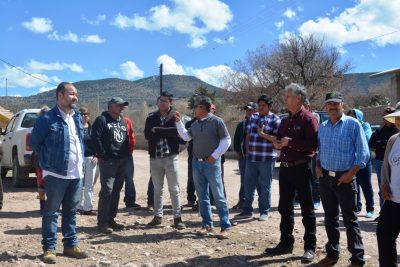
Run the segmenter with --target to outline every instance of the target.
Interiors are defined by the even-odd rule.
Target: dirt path
[[[201,219],[197,213],[185,207],[182,218],[187,222],[188,229],[179,232],[170,227],[172,223],[171,210],[166,210],[164,218],[164,228],[154,229],[146,229],[145,224],[151,220],[153,213],[143,210],[125,209],[121,200],[117,220],[127,225],[126,230],[108,236],[100,234],[96,231],[96,217],[78,216],[77,221],[80,246],[89,251],[90,257],[84,260],[70,259],[62,256],[61,233],[59,236],[57,266],[222,266],[303,266],[300,262],[300,257],[303,253],[303,230],[299,207],[296,208],[296,219],[295,230],[296,242],[293,254],[277,257],[266,257],[263,253],[266,247],[275,245],[279,240],[279,227],[280,217],[277,211],[278,194],[277,172],[272,183],[272,209],[266,222],[251,220],[243,221],[233,228],[233,233],[231,239],[222,241],[215,238],[200,238],[195,235],[195,231],[200,225]],[[45,266],[41,261],[41,218],[38,211],[39,205],[34,188],[14,189],[9,178],[4,181],[5,193],[4,207],[0,214],[0,266]],[[139,204],[146,206],[146,193],[149,174],[149,159],[146,151],[134,151],[135,181]],[[367,266],[377,266],[377,246],[375,232],[376,224],[370,219],[365,219],[365,211],[359,216],[366,252]],[[227,160],[225,164],[225,181],[230,207],[237,202],[240,181],[236,160]],[[324,247],[326,240],[323,218],[323,208],[317,209],[317,261],[325,256]],[[187,157],[183,153],[180,157],[180,174],[182,203],[186,205]],[[337,266],[347,266],[349,255],[346,249],[345,227],[341,226],[341,242],[342,252]],[[94,202],[96,208],[100,186],[98,182],[95,187]],[[169,193],[165,190],[164,201],[169,206]],[[373,178],[375,193],[377,188],[375,173]],[[214,213],[215,222],[218,222],[218,216]],[[231,218],[235,215],[231,211]]]

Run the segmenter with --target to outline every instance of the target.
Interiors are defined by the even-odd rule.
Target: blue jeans
[[[372,212],[374,211],[374,207],[373,190],[371,180],[372,171],[372,167],[371,160],[369,160],[364,168],[360,169],[356,175],[357,187],[357,210],[360,211],[362,210],[361,193],[360,187],[361,187],[366,203],[366,211],[368,212]]]
[[[42,221],[42,240],[43,250],[55,250],[57,243],[57,224],[60,206],[62,205],[62,223],[61,228],[63,236],[63,241],[64,248],[71,248],[77,246],[76,223],[76,211],[81,199],[82,183],[82,179],[62,179],[47,175],[45,178],[45,190],[47,198],[44,207]]]
[[[244,183],[245,189],[245,201],[244,205],[243,212],[248,213],[253,212],[252,204],[254,199],[255,191],[257,187],[259,195],[258,201],[260,214],[268,214],[269,210],[271,206],[271,186],[273,170],[275,164],[275,160],[270,160],[263,162],[254,162],[247,158],[246,161],[246,166]]]
[[[229,220],[229,210],[226,199],[224,195],[224,189],[222,181],[221,172],[221,160],[222,159],[218,158],[213,165],[204,161],[199,161],[194,157],[192,163],[194,181],[196,192],[198,197],[200,214],[202,218],[202,225],[204,226],[213,227],[212,217],[209,193],[208,187],[210,186],[213,195],[218,214],[220,218],[220,226],[222,230],[232,227]]]
[[[375,159],[375,168],[378,181],[379,189],[380,206],[382,208],[384,200],[383,202],[383,200],[380,189],[381,187],[381,171],[383,163],[383,161]]]
[[[125,194],[124,201],[127,207],[128,206],[133,206],[136,202],[136,193],[134,183],[134,167],[133,158],[134,157],[130,156],[126,166],[127,170],[127,176],[125,176]]]

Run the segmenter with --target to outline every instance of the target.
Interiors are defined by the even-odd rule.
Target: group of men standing
[[[329,118],[320,127],[314,115],[304,107],[306,96],[305,88],[295,83],[286,86],[284,100],[289,115],[282,119],[271,112],[273,100],[264,94],[257,99],[258,109],[253,102],[246,106],[246,120],[243,125],[244,143],[239,145],[242,153],[241,170],[245,172],[241,197],[243,210],[236,219],[253,217],[252,203],[256,189],[259,195],[260,222],[267,220],[271,202],[271,185],[277,150],[280,150],[281,167],[279,173],[279,205],[281,238],[277,246],[265,250],[268,255],[292,253],[294,242],[294,199],[297,191],[305,230],[303,262],[314,261],[316,246],[316,223],[312,195],[312,175],[310,163],[318,148],[316,173],[320,181],[321,200],[325,211],[325,227],[329,238],[326,245],[327,257],[320,262],[320,266],[333,266],[339,258],[339,206],[347,232],[348,248],[352,254],[351,261],[352,266],[364,266],[364,250],[357,215],[356,199],[357,195],[355,176],[358,170],[364,167],[369,157],[368,145],[361,126],[357,120],[343,114],[343,96],[338,92],[326,94],[325,103]],[[148,226],[153,227],[162,224],[163,212],[163,195],[164,175],[167,180],[172,205],[175,228],[182,229],[186,227],[182,219],[178,166],[179,143],[191,140],[193,144],[192,161],[192,173],[202,219],[202,225],[197,234],[206,235],[214,234],[211,212],[210,190],[213,196],[220,220],[220,238],[229,238],[231,231],[228,206],[221,175],[221,157],[231,145],[231,139],[223,120],[210,112],[212,103],[208,97],[198,96],[194,103],[194,120],[189,129],[185,129],[180,112],[172,111],[172,95],[164,91],[157,99],[158,111],[149,114],[145,127],[145,136],[149,143],[151,179],[154,185],[154,217]],[[62,204],[62,226],[64,254],[77,258],[87,257],[86,253],[78,247],[76,233],[76,209],[80,199],[83,160],[82,123],[79,115],[74,111],[77,100],[77,90],[72,83],[61,83],[56,90],[57,105],[43,116],[39,117],[31,134],[30,146],[38,153],[46,182],[47,201],[44,209],[42,226],[44,262],[55,263],[58,212]],[[108,110],[96,119],[93,125],[91,136],[96,156],[100,159],[100,178],[101,186],[98,208],[98,230],[107,234],[125,227],[115,221],[121,191],[125,177],[133,173],[132,153],[134,144],[134,138],[131,121],[122,116],[122,110],[129,104],[120,98],[112,98],[108,103]]]

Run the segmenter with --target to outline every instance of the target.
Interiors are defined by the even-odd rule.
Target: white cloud
[[[163,73],[166,74],[171,74],[184,75],[185,73],[183,66],[177,64],[175,59],[166,54],[162,54],[164,55],[159,56],[156,61],[157,65],[162,64],[163,64]]]
[[[55,88],[53,87],[48,87],[44,86],[39,88],[39,93],[46,92],[51,90]]]
[[[103,43],[106,41],[100,37],[100,36],[96,34],[97,35],[86,35],[81,38],[82,43],[83,42],[92,43]]]
[[[124,78],[129,79],[140,78],[144,76],[144,71],[138,68],[137,64],[131,61],[128,61],[120,65],[121,71],[124,76]]]
[[[277,29],[280,30],[284,25],[284,21],[278,21],[280,22],[276,22],[274,23]]]
[[[37,61],[33,59],[32,59],[27,63],[27,67],[34,72],[51,71],[59,71],[67,69],[71,70],[72,72],[76,72],[80,73],[83,72],[83,67],[75,63],[70,64],[62,62],[45,63]]]
[[[172,8],[165,5],[154,6],[149,11],[149,16],[142,16],[135,14],[131,17],[122,14],[118,14],[111,23],[113,25],[122,29],[127,29],[132,28],[153,31],[175,31],[182,34],[187,34],[191,37],[191,41],[187,46],[194,48],[204,46],[207,42],[205,35],[213,31],[222,31],[228,28],[228,23],[232,20],[233,16],[228,5],[218,0],[186,1],[188,0],[172,0],[173,4]]]
[[[100,25],[101,23],[102,22],[106,20],[106,15],[97,15],[95,19],[94,20],[90,20],[88,19],[84,16],[83,15],[82,20],[86,23],[91,25],[96,26]]]
[[[194,69],[190,68],[189,71],[191,71],[193,75],[200,79],[201,80],[206,82],[215,86],[222,86],[224,77],[232,71],[233,70],[229,67],[225,65],[218,65],[216,66],[212,66],[204,68],[198,69]]]
[[[35,33],[37,33],[41,34],[46,33],[52,30],[53,28],[52,22],[50,19],[46,18],[32,17],[30,21],[28,21],[22,22],[22,26],[27,29]]]
[[[23,22],[21,25],[27,29],[35,33],[43,34],[48,33],[47,35],[48,39],[52,40],[61,41],[70,41],[76,43],[80,42],[93,43],[100,44],[98,43],[103,43],[106,41],[97,34],[78,36],[77,34],[70,31],[66,34],[60,35],[55,29],[53,32],[53,27],[51,19],[34,17],[29,21]]]
[[[46,75],[39,73],[31,73],[32,77],[20,71],[15,68],[10,68],[5,65],[0,69],[0,77],[6,77],[8,81],[8,86],[11,88],[15,87],[30,88],[49,86],[49,84],[43,81],[48,81],[48,82],[56,84],[60,82],[60,79],[56,76],[52,76],[50,77]],[[17,66],[17,68],[24,69],[18,66]],[[35,77],[40,79],[33,78]]]
[[[225,75],[232,71],[230,67],[223,65],[210,66],[205,68],[195,68],[191,66],[185,66],[177,64],[175,59],[168,55],[165,54],[158,57],[156,61],[158,65],[162,63],[163,65],[163,70],[164,74],[190,75],[192,75],[206,82],[216,86],[222,86]]]
[[[22,95],[20,94],[13,94],[15,95],[11,95],[9,96],[16,97],[22,97]]]
[[[48,37],[50,40],[61,41],[70,41],[76,43],[82,42],[91,43],[103,43],[106,41],[103,39],[98,35],[85,35],[81,37],[80,38],[77,34],[70,32],[64,35],[59,35],[56,30],[48,35]]]
[[[285,16],[290,19],[296,16],[296,12],[289,8],[282,14]]]
[[[314,34],[324,36],[326,41],[332,44],[341,46],[347,44],[375,38],[370,41],[375,43],[380,46],[384,46],[388,44],[400,44],[400,34],[389,34],[398,31],[400,23],[400,16],[398,16],[398,10],[400,10],[400,1],[384,0],[359,0],[354,7],[345,9],[342,13],[332,19],[327,17],[322,17],[315,20],[310,20],[302,24],[299,28],[301,35]]]
[[[234,36],[229,36],[229,37],[222,39],[218,38],[214,38],[213,41],[219,44],[225,44],[230,43],[228,44],[233,44],[235,39]]]

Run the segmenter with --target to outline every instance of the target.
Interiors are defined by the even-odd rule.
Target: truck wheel
[[[14,187],[18,188],[22,187],[26,187],[29,183],[29,172],[27,168],[24,168],[19,165],[18,157],[16,155],[13,159],[13,167],[12,182]]]
[[[4,167],[1,167],[0,174],[2,179],[5,179],[7,175],[8,171],[8,169]]]

